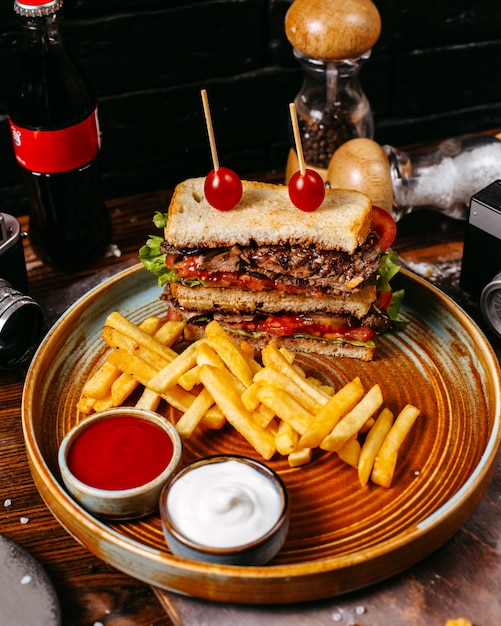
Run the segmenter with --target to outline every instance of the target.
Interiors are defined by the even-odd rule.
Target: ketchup
[[[149,421],[125,415],[119,415],[112,418],[95,421],[82,431],[69,447],[67,461],[69,469],[77,479],[90,486],[101,489],[114,490],[129,489],[140,486],[152,480],[160,474],[169,463],[173,455],[173,444],[168,434],[155,424]]]

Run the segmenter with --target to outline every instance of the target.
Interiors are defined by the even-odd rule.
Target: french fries
[[[384,487],[390,487],[397,460],[400,447],[418,416],[420,412],[414,405],[406,405],[400,413],[386,436],[375,458],[374,465],[371,476],[373,482]]]
[[[206,413],[214,404],[214,400],[211,394],[207,389],[203,389],[177,423],[176,428],[181,437],[190,437],[193,433],[199,423],[203,418]]]
[[[307,448],[299,449],[299,448],[292,452],[288,454],[288,462],[291,468],[302,466],[310,462],[312,458],[312,448]]]
[[[357,469],[361,452],[361,446],[357,438],[353,437],[344,443],[343,445],[337,453],[340,459],[354,468]]]
[[[287,456],[296,450],[299,436],[296,430],[291,425],[284,421],[280,421],[275,438],[275,442],[278,453],[284,456]]]
[[[253,383],[263,383],[263,386],[273,386],[282,390],[299,403],[306,410],[313,414],[319,410],[322,405],[307,394],[293,381],[282,372],[276,370],[270,367],[265,367],[256,373],[253,379]]]
[[[103,331],[103,338],[110,328],[118,333],[113,335],[114,339],[119,339],[118,332],[130,350],[134,341],[133,350],[140,346],[166,359],[173,359],[177,354],[169,348],[178,340],[182,332],[184,324],[177,322],[166,322],[160,318],[155,316],[146,319],[137,326],[115,311],[107,317]],[[122,404],[125,400],[135,389],[140,382],[123,373],[119,368],[110,363],[107,359],[89,378],[85,384],[77,407],[80,411],[86,414]]]
[[[279,418],[287,423],[300,434],[304,433],[308,427],[309,423],[314,416],[301,406],[294,398],[278,387],[270,386],[264,386],[259,388],[257,394],[260,401],[266,406],[273,410]]]
[[[203,365],[200,369],[200,376],[203,383],[220,409],[234,427],[256,450],[265,460],[269,460],[275,453],[276,447],[273,435],[268,431],[262,428],[253,420],[252,415],[243,405],[240,395],[220,369],[210,365]]]
[[[246,389],[252,382],[253,373],[244,355],[228,335],[217,334],[208,338],[208,343],[220,357],[230,371],[240,382]]]
[[[316,386],[311,384],[307,379],[298,372],[284,355],[277,347],[274,342],[269,342],[262,351],[263,364],[279,371],[291,380],[307,395],[313,400],[322,405],[329,397],[329,395]]]
[[[102,399],[109,395],[113,382],[120,376],[121,372],[108,361],[105,361],[96,372],[93,376],[88,379],[83,388],[82,392],[87,398]]]
[[[163,399],[181,413],[175,424],[181,437],[188,438],[205,429],[219,430],[228,423],[267,461],[277,453],[287,458],[290,468],[298,468],[312,461],[315,449],[336,454],[340,460],[357,470],[360,485],[365,488],[369,482],[388,488],[392,482],[401,446],[420,412],[414,405],[406,405],[394,422],[392,410],[385,406],[380,384],[373,384],[367,391],[358,376],[336,389],[309,375],[296,362],[296,355],[270,341],[261,352],[262,365],[257,359],[253,349],[245,340],[238,345],[217,321],[212,321],[206,327],[205,337],[192,343],[179,354],[173,348],[182,334],[184,324],[152,316],[137,326],[115,311],[106,320],[101,334],[110,349],[105,359],[84,384],[78,407],[84,414],[123,404],[140,384],[143,389],[136,406],[156,411]]]
[[[191,344],[179,355],[167,364],[155,375],[148,379],[148,387],[160,394],[164,393],[177,384],[177,379],[196,365],[196,361],[198,348],[201,342],[202,344],[206,340],[200,340]]]
[[[358,466],[358,474],[360,482],[364,487],[367,484],[374,466],[375,459],[393,423],[393,414],[386,406],[381,412],[370,429],[361,450]]]
[[[316,414],[314,419],[310,423],[306,432],[304,433],[299,442],[299,447],[306,448],[313,448],[319,446],[346,413],[351,410],[362,397],[364,392],[362,384],[358,376],[344,386],[328,400]]]
[[[352,437],[354,437],[380,406],[383,402],[382,392],[379,385],[377,384],[370,389],[342,420],[337,423],[330,434],[321,442],[320,447],[325,450],[338,452]]]

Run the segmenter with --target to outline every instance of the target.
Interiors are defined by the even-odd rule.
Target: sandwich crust
[[[257,340],[251,339],[246,340],[257,350],[261,350],[271,339],[275,342],[279,348],[284,347],[292,351],[334,357],[350,358],[368,362],[374,359],[375,348],[363,346],[357,346],[350,344],[325,341],[320,339],[315,339],[288,337],[276,337],[271,335],[261,337]]]
[[[315,245],[318,249],[341,250],[351,254],[366,240],[371,228],[372,205],[370,199],[364,194],[355,190],[327,189],[324,201],[315,212],[301,212],[290,202],[287,186],[250,181],[243,181],[243,196],[235,208],[226,212],[218,211],[208,204],[204,194],[204,177],[187,179],[176,187],[169,208],[169,216],[164,235],[170,245],[189,248],[200,247],[227,247],[237,244],[248,246],[253,242],[258,245]]]

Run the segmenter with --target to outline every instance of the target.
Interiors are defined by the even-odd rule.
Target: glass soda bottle
[[[103,255],[111,240],[111,222],[101,192],[101,139],[98,120],[96,96],[65,47],[60,27],[62,0],[15,0],[14,9],[21,24],[19,85],[10,106],[9,120],[16,160],[21,166],[30,204],[30,239],[34,249],[42,261],[61,271],[75,271],[90,265]]]

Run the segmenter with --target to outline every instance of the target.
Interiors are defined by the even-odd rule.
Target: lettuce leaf
[[[384,292],[392,290],[391,281],[396,274],[401,270],[397,253],[389,248],[382,256],[377,277],[377,289]],[[391,331],[395,332],[403,330],[407,327],[408,323],[397,319],[405,294],[405,289],[393,291],[391,303],[386,310],[391,321]]]
[[[389,316],[391,321],[391,331],[394,332],[402,331],[406,329],[409,322],[404,321],[398,319],[399,311],[405,295],[405,289],[399,289],[401,290],[394,291],[392,296],[392,300],[387,310]]]
[[[377,280],[377,287],[379,291],[390,291],[391,287],[390,283],[392,279],[400,270],[400,266],[398,262],[398,254],[390,249],[383,254],[380,263]]]
[[[167,268],[165,263],[167,255],[161,252],[160,247],[164,240],[163,236],[155,235],[150,235],[147,241],[139,250],[139,258],[147,270],[151,272],[157,276],[158,285],[162,286],[171,281],[177,280],[174,271]],[[167,222],[167,213],[156,212],[153,218],[154,225],[159,229],[164,229]]]

